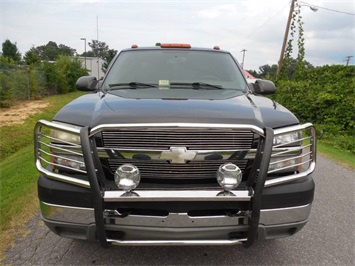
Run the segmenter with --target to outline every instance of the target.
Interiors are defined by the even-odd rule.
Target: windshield
[[[104,84],[104,90],[126,89],[147,88],[148,84],[170,88],[203,89],[225,89],[242,91],[246,90],[246,83],[243,76],[236,63],[230,54],[218,52],[189,50],[176,50],[158,49],[156,50],[124,51],[119,56],[107,75]]]

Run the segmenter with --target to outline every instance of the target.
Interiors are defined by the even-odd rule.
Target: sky
[[[107,43],[109,47],[119,51],[135,44],[139,46],[152,46],[156,43],[188,43],[195,47],[212,47],[218,45],[221,49],[230,51],[238,61],[242,62],[243,54],[242,50],[246,49],[244,61],[244,69],[259,70],[259,66],[277,64],[280,54],[290,7],[290,0],[231,0],[227,1],[171,0],[139,0],[124,1],[112,0],[74,0],[70,1],[56,0],[0,0],[0,43],[8,39],[16,45],[23,56],[32,46],[44,45],[51,41],[74,48],[80,54],[85,50],[85,42],[80,38],[86,38],[87,42],[98,39]],[[305,41],[305,59],[315,66],[338,64],[344,64],[345,56],[354,56],[349,63],[355,65],[355,0],[303,0],[301,10]],[[319,6],[318,12],[313,12],[308,6]],[[297,45],[294,41],[294,46],[297,54]]]

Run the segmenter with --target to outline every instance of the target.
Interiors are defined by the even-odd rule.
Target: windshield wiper
[[[193,90],[194,89],[224,89],[221,85],[217,85],[201,82],[195,82],[191,83],[183,82],[174,82],[170,83],[170,86],[176,86],[174,85],[181,86],[191,86]]]
[[[154,88],[158,87],[157,85],[153,84],[146,83],[134,82],[130,82],[128,83],[116,83],[110,84],[107,86],[111,89],[110,90],[130,89],[137,89],[137,88],[141,89],[154,87]]]

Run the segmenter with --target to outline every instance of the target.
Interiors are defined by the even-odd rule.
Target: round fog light
[[[230,191],[238,186],[242,180],[242,172],[238,166],[234,164],[230,163],[227,163],[220,166],[217,173],[217,180],[220,186],[226,191]]]
[[[119,188],[124,190],[128,192],[136,188],[138,185],[140,181],[140,176],[139,169],[135,166],[131,164],[124,164],[120,166],[119,166],[114,175],[114,179],[116,184]]]

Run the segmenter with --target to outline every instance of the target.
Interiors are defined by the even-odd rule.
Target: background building
[[[85,64],[88,71],[88,75],[93,76],[94,76],[98,79],[102,78],[105,74],[102,70],[102,65],[104,62],[104,60],[100,58],[99,59],[99,63],[97,57],[80,57],[78,58],[82,61],[82,65],[85,69]],[[86,65],[85,63],[86,60]]]

